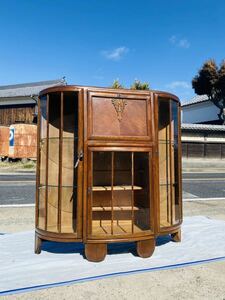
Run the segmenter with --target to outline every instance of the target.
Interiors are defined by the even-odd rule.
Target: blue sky
[[[87,1],[65,0],[0,0],[0,85],[55,79],[65,76],[68,83],[73,84],[108,86],[117,78],[127,87],[136,79],[149,82],[152,89],[166,90],[176,94],[183,100],[189,100],[194,94],[191,85],[191,80],[206,59],[213,58],[219,63],[225,58],[225,0],[214,1],[204,0],[159,0],[155,1],[113,0],[91,0]]]

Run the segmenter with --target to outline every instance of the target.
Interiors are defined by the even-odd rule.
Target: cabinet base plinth
[[[94,262],[98,262],[103,261],[107,253],[107,244],[105,243],[89,243],[85,244],[85,255],[88,260]]]
[[[40,254],[41,252],[41,248],[42,240],[36,233],[35,236],[35,254]]]
[[[155,247],[155,239],[153,238],[151,239],[139,241],[137,243],[137,253],[140,257],[145,258],[149,257],[153,254]]]
[[[176,232],[171,234],[171,239],[175,242],[181,242],[181,229],[180,229]]]

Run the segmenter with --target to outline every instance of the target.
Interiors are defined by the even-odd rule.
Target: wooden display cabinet
[[[180,228],[182,221],[181,176],[180,110],[180,104],[177,97],[168,93],[149,91],[120,90],[77,86],[59,86],[47,89],[41,92],[39,98],[38,129],[38,150],[36,196],[36,219],[35,252],[40,254],[42,241],[46,240],[62,242],[83,242],[85,246],[85,255],[89,261],[102,261],[107,253],[107,243],[136,241],[137,246],[137,254],[142,257],[150,257],[154,251],[156,237],[165,234],[171,234],[173,241],[181,241]]]

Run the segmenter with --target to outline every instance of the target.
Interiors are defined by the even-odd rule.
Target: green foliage
[[[131,85],[130,89],[135,90],[147,90],[151,89],[149,88],[149,84],[147,82],[143,82],[143,84],[141,81],[137,80],[136,79],[132,85]]]
[[[111,87],[111,88],[118,89],[123,89],[124,88],[121,83],[120,83],[118,79],[114,80],[114,81]]]
[[[148,90],[150,89],[149,84],[150,83],[144,82],[142,83],[141,81],[137,80],[136,79],[132,85],[131,85],[130,89],[135,90]],[[122,89],[126,88],[119,82],[119,79],[118,79],[114,80],[114,81],[111,87],[111,88],[118,89]]]
[[[202,67],[199,71],[197,75],[193,78],[192,82],[192,86],[198,95],[202,95],[206,94],[206,95],[210,96],[215,93],[216,85],[216,84],[218,80],[218,68],[214,60],[209,60],[204,63]]]
[[[192,82],[192,86],[196,94],[201,95],[206,94],[211,101],[220,109],[220,113],[218,115],[225,125],[225,61],[222,62],[219,68],[214,60],[210,59],[211,60],[206,61],[198,72],[198,74],[193,78]]]
[[[218,79],[217,88],[220,89],[221,96],[224,100],[225,98],[225,61],[222,61],[220,68],[218,72]]]

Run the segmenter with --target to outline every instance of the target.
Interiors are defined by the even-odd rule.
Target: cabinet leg
[[[36,254],[40,254],[41,252],[41,248],[42,240],[36,233],[35,235],[35,252]]]
[[[175,242],[181,242],[181,229],[180,229],[176,232],[171,234],[171,239]]]
[[[137,252],[140,257],[145,258],[149,257],[153,254],[155,247],[155,238],[153,238],[151,239],[138,241],[137,244]]]
[[[98,262],[103,261],[107,253],[107,244],[105,243],[95,243],[97,244],[92,243],[88,243],[86,244],[85,245],[85,255],[88,260],[94,262]]]

